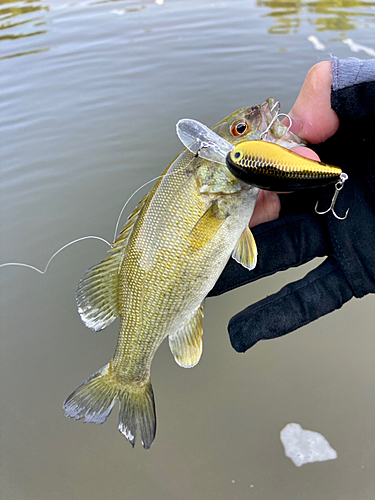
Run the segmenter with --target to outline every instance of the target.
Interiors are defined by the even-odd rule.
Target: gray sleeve
[[[366,82],[375,81],[375,59],[362,60],[352,57],[345,59],[339,59],[331,54],[333,80],[332,89],[335,91],[354,85]]]

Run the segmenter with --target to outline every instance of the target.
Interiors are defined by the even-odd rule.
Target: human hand
[[[349,217],[344,221],[338,220],[330,213],[325,216],[317,215],[314,208],[318,198],[324,208],[330,204],[333,192],[329,187],[320,191],[312,189],[278,196],[274,193],[265,193],[260,200],[261,209],[252,221],[253,231],[259,252],[257,267],[250,272],[231,259],[209,296],[218,295],[242,285],[291,267],[296,267],[317,257],[329,256],[322,264],[297,282],[291,283],[278,292],[245,309],[231,319],[228,329],[232,345],[238,352],[244,352],[259,340],[276,338],[292,331],[340,307],[354,296],[359,297],[375,292],[375,176],[375,99],[375,70],[373,81],[342,88],[331,94],[332,70],[331,62],[323,62],[313,67],[309,72],[291,113],[294,132],[311,142],[326,141],[314,147],[325,162],[337,165],[349,174],[349,179],[339,197],[336,208],[341,215],[350,207]],[[331,100],[338,111],[339,118],[331,108]],[[351,148],[341,147],[349,143]]]
[[[339,122],[337,115],[331,108],[330,99],[332,80],[332,66],[330,61],[322,61],[311,68],[307,75],[298,97],[289,115],[292,120],[291,131],[312,144],[323,142],[330,137],[338,130]],[[279,215],[281,206],[279,196],[275,192],[261,190],[259,194],[253,215],[250,222],[250,227],[277,219]],[[312,149],[305,147],[296,147],[291,149],[301,155],[311,159],[319,161],[319,157]]]

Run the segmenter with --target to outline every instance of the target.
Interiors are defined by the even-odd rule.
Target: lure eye
[[[247,131],[248,129],[248,125],[246,121],[242,120],[238,120],[233,123],[230,131],[233,136],[240,136],[244,135]]]
[[[241,160],[244,154],[243,152],[238,150],[234,150],[231,155],[233,160],[233,161],[237,162]]]

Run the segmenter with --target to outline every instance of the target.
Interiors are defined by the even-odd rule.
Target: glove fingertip
[[[309,273],[302,279],[289,284],[276,293],[248,307],[230,319],[228,328],[231,344],[237,352],[244,352],[251,347],[258,341],[276,338],[291,332],[339,308],[353,297],[353,291],[335,258],[328,258],[324,263]]]

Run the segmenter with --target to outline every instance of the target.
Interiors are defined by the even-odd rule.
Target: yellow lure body
[[[236,144],[227,157],[227,165],[232,174],[243,181],[263,189],[282,192],[313,187],[321,187],[339,180],[342,170],[337,167],[303,157],[277,144],[261,140],[259,141],[246,141]]]

